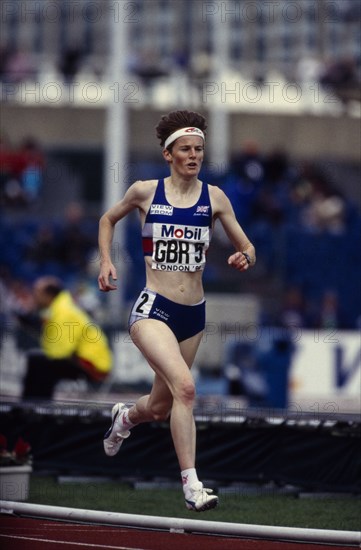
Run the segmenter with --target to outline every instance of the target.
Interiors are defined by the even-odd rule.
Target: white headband
[[[164,147],[165,148],[166,148],[177,139],[180,137],[184,136],[195,135],[201,137],[204,141],[205,139],[204,133],[198,128],[194,127],[187,127],[178,130],[173,133],[169,136],[165,142]]]

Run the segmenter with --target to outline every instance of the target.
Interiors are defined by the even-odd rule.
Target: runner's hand
[[[240,271],[244,271],[248,269],[249,265],[246,258],[242,252],[237,252],[233,254],[228,258],[228,265],[229,265]]]
[[[117,281],[117,276],[116,269],[111,262],[105,262],[101,264],[100,273],[98,279],[99,290],[103,291],[108,292],[108,291],[117,289],[117,286],[110,281],[111,278],[113,281]]]

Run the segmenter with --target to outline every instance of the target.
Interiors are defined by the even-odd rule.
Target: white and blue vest
[[[203,270],[206,262],[206,252],[210,243],[212,232],[212,211],[207,183],[202,183],[202,189],[199,199],[193,206],[186,208],[180,208],[170,205],[167,200],[165,194],[164,179],[159,179],[152,203],[147,213],[144,225],[142,229],[142,239],[144,256],[152,256],[152,269],[166,271],[183,271],[194,272]]]

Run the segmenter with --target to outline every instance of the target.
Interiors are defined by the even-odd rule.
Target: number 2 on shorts
[[[143,314],[145,313],[143,307],[148,301],[149,299],[149,294],[145,292],[143,292],[140,297],[140,301],[135,310],[136,313]]]

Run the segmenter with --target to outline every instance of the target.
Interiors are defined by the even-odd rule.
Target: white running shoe
[[[203,488],[203,484],[198,481],[192,485],[189,489],[191,494],[189,499],[185,499],[186,507],[190,510],[200,512],[215,508],[218,504],[218,496],[211,494],[214,492],[210,489]]]
[[[112,422],[111,426],[104,436],[103,442],[106,455],[113,456],[117,454],[124,440],[130,436],[130,431],[123,426],[122,425],[121,416],[122,418],[122,411],[129,409],[122,403],[118,403],[113,406],[112,411]]]

